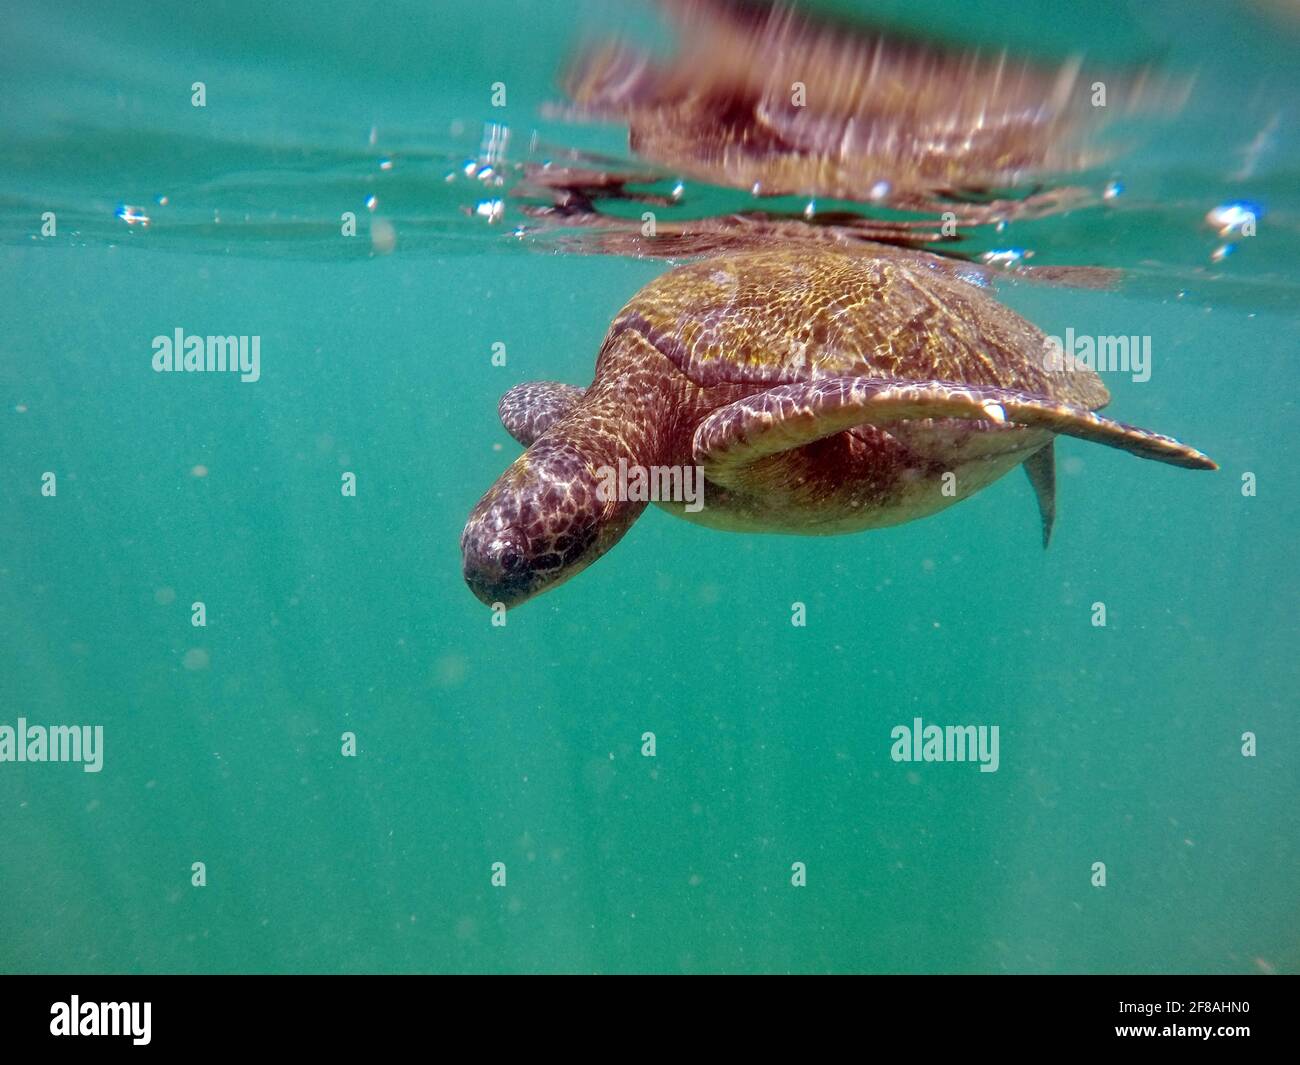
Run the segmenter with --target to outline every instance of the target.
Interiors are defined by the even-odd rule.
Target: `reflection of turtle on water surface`
[[[1079,61],[1042,62],[915,38],[878,26],[859,25],[761,0],[659,0],[676,32],[676,47],[667,55],[654,54],[632,43],[608,43],[589,48],[572,64],[564,79],[572,115],[623,122],[633,154],[683,177],[768,195],[818,196],[916,209],[947,199],[964,224],[1019,214],[1026,204],[1005,200],[994,210],[963,202],[966,193],[1005,189],[1092,166],[1107,154],[1097,135],[1113,117],[1179,105],[1187,89],[1144,70],[1083,73]],[[1099,75],[1109,94],[1100,107],[1092,84]]]
[[[550,382],[520,385],[505,395],[499,408],[507,430],[527,447],[471,512],[462,537],[464,576],[482,601],[513,606],[579,572],[615,544],[647,505],[643,498],[609,497],[609,469],[660,472],[699,467],[704,478],[702,509],[666,500],[665,509],[700,524],[737,531],[832,534],[892,525],[932,514],[984,487],[1022,463],[1038,495],[1046,542],[1054,515],[1053,437],[1067,434],[1187,468],[1215,469],[1212,460],[1177,441],[1099,417],[1110,396],[1095,373],[1079,364],[1052,370],[1044,334],[978,287],[916,261],[800,247],[731,254],[679,267],[646,285],[616,317],[597,358],[594,382],[585,390]]]

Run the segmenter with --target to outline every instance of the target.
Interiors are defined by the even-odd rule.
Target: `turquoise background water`
[[[1131,266],[1134,283],[1117,294],[1006,284],[1002,298],[1048,331],[1152,336],[1151,381],[1108,375],[1113,416],[1185,439],[1215,457],[1222,471],[1196,474],[1062,439],[1057,538],[1043,553],[1030,487],[1018,473],[932,520],[850,538],[804,539],[713,534],[653,511],[598,565],[495,626],[460,580],[458,538],[467,512],[517,451],[496,420],[496,398],[519,380],[586,381],[609,319],[664,263],[544,254],[495,227],[460,213],[486,192],[444,176],[477,151],[483,122],[615,152],[622,134],[538,118],[564,59],[585,36],[612,28],[664,38],[645,9],[517,3],[348,5],[206,3],[179,12],[148,4],[14,4],[0,52],[0,271],[0,723],[103,724],[105,768],[0,763],[0,971],[752,971],[1269,972],[1300,966],[1297,842],[1295,340],[1295,22],[1271,9],[1209,5],[1187,20],[1158,5],[1105,4],[1088,13],[990,2],[885,9],[958,40],[1009,41],[1054,57],[1079,46],[1112,62],[1156,56],[1199,77],[1191,107],[1116,167],[1134,207],[1043,221],[1027,232],[1046,260]],[[152,338],[179,327],[196,334],[260,334],[261,381],[152,373]],[[927,723],[999,725],[1002,766],[894,764],[889,730],[918,716]],[[1205,211],[1242,195],[1267,205],[1259,236],[1215,267]],[[392,255],[373,255],[365,235],[369,194],[398,237]],[[1279,115],[1252,175],[1235,179],[1245,147]],[[148,229],[113,217],[123,202],[149,211]],[[359,212],[362,237],[337,235],[343,210]],[[509,86],[505,114],[488,105],[495,80]],[[190,107],[192,81],[207,82],[208,107]],[[58,213],[58,236],[38,236],[44,210]],[[42,472],[58,473],[58,497],[41,497]],[[344,731],[357,733],[358,757],[339,756]],[[357,473],[357,498],[340,495],[342,472]],[[1259,757],[1241,757],[1244,731],[1258,735]],[[791,863],[807,863],[807,887],[791,886]],[[206,862],[207,887],[191,887],[192,862]],[[207,628],[189,624],[195,600],[207,604]],[[1107,863],[1107,887],[1090,885],[1093,862]],[[790,625],[792,603],[807,604],[807,627]],[[657,734],[657,757],[640,755],[643,732]],[[507,886],[491,886],[492,863],[507,863]]]

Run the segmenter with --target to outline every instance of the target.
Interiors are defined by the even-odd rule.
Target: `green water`
[[[518,450],[497,422],[496,398],[519,380],[586,382],[609,319],[664,263],[541,254],[459,210],[478,194],[443,174],[476,150],[485,121],[615,152],[619,130],[568,130],[536,118],[565,55],[599,26],[654,26],[644,10],[535,3],[327,5],[228,2],[170,11],[145,4],[13,4],[0,51],[0,271],[0,724],[102,724],[104,768],[0,762],[0,970],[21,972],[658,971],[1254,972],[1300,968],[1296,659],[1294,311],[1296,22],[1219,6],[1187,29],[1161,5],[1111,4],[1076,22],[1047,5],[929,6],[949,37],[991,36],[1000,13],[1013,40],[1059,54],[1077,41],[1118,59],[1159,54],[1201,76],[1191,110],[1120,170],[1147,212],[1045,220],[1084,250],[1052,259],[1132,266],[1140,284],[1119,294],[1004,285],[1001,298],[1050,332],[1152,336],[1151,380],[1108,374],[1113,417],[1181,437],[1215,457],[1219,473],[1188,472],[1063,438],[1057,537],[1044,553],[1029,484],[1017,473],[931,520],[849,538],[805,539],[715,534],[649,511],[607,559],[495,626],[461,581],[458,540],[467,512]],[[261,379],[153,373],[151,340],[175,330],[261,336]],[[892,761],[890,730],[914,720],[1000,726],[1000,768]],[[1241,195],[1268,202],[1259,236],[1213,270],[1204,211]],[[368,194],[397,233],[392,255],[372,255],[365,239]],[[1281,114],[1254,176],[1230,181],[1250,140]],[[340,212],[362,217],[359,244],[338,236]],[[149,228],[113,217],[122,202],[148,209]],[[487,102],[498,79],[510,90],[504,114]],[[45,210],[57,213],[57,236],[39,236]]]

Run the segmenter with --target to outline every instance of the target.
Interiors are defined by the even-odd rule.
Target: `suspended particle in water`
[[[210,657],[207,651],[201,648],[192,648],[185,653],[182,662],[183,667],[189,671],[199,671],[207,669],[210,663]]]
[[[376,217],[371,225],[370,230],[372,249],[377,254],[389,254],[394,250],[396,243],[396,231],[392,223],[386,219]]]

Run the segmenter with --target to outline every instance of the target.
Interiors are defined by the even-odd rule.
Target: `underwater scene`
[[[10,0],[0,47],[0,973],[961,973],[1274,974],[1300,969],[1296,362],[1300,284],[1300,7],[1288,0],[821,0],[790,7],[752,0],[391,0],[384,2]]]

